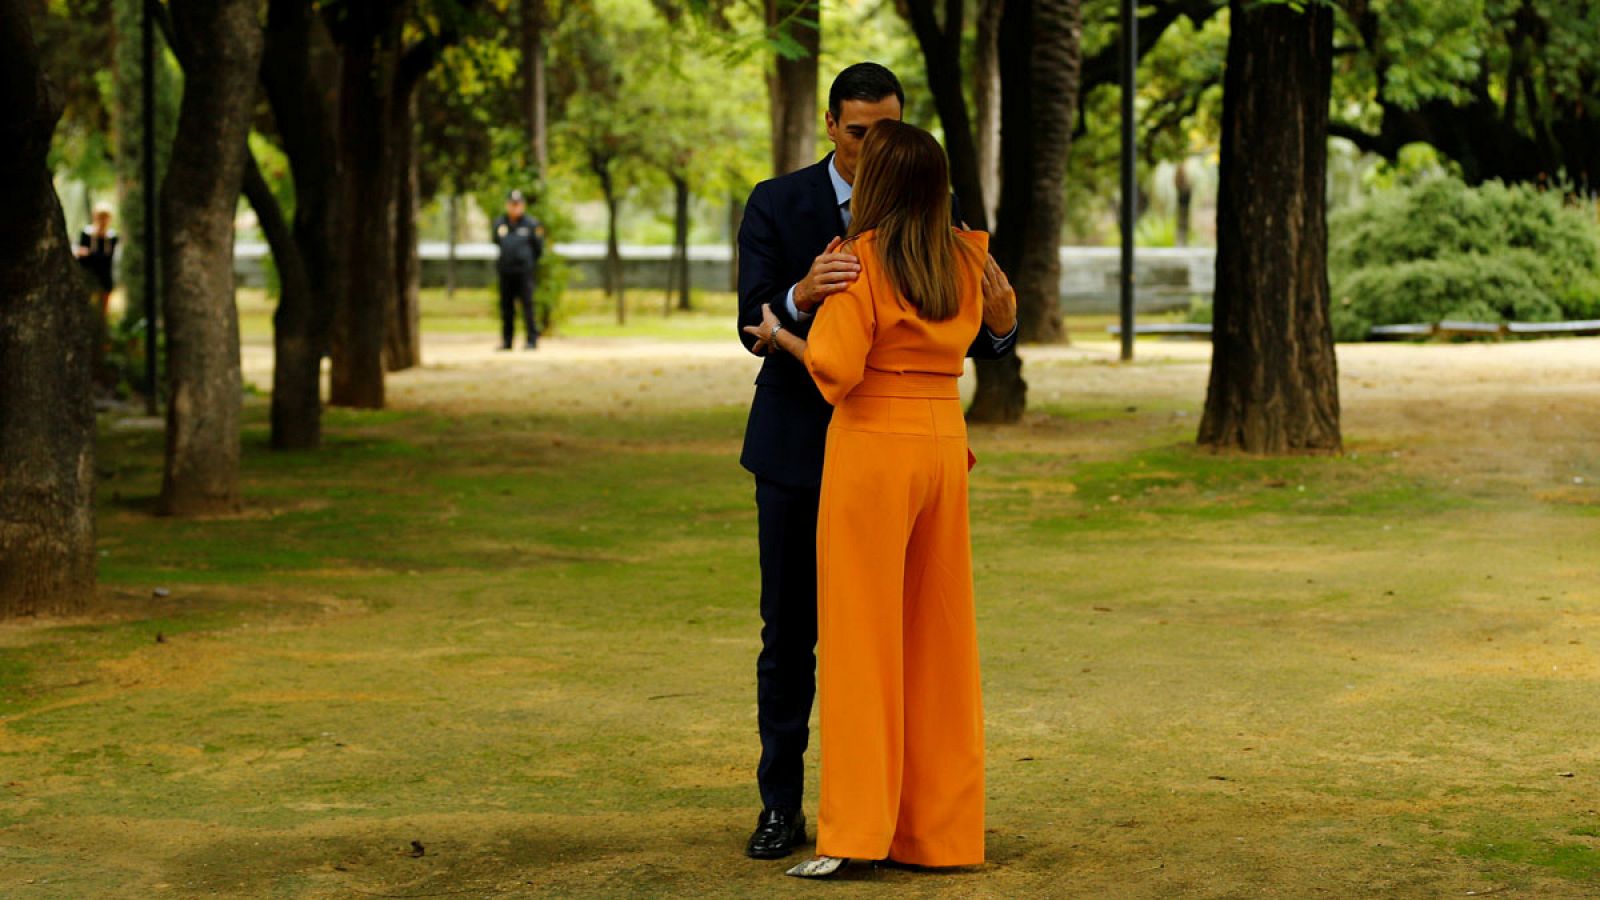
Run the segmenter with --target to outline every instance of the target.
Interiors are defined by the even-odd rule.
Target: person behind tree
[[[109,299],[114,287],[113,264],[119,238],[115,230],[111,228],[112,211],[108,204],[100,203],[95,206],[90,223],[81,231],[75,253],[80,263],[93,279],[102,323],[106,322],[109,312]]]

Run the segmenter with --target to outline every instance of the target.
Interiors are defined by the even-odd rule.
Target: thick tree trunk
[[[801,48],[801,56],[792,59],[775,53],[773,67],[768,73],[769,105],[774,175],[783,175],[815,162],[818,113],[818,62],[821,44],[820,5],[814,0],[765,0],[766,21],[768,28],[782,27]]]
[[[1002,84],[1002,162],[1004,171],[992,253],[1015,287],[1018,300],[1019,340],[1026,342],[1059,342],[1065,340],[1059,306],[1060,272],[1059,239],[1064,209],[1063,180],[1078,103],[1081,18],[1079,0],[1007,0],[999,34]],[[1019,359],[977,362],[978,390],[967,414],[971,422],[1016,422],[1025,407],[1026,388]]]
[[[348,37],[342,41],[339,144],[342,175],[341,206],[350,225],[341,239],[346,270],[342,294],[333,325],[330,403],[337,406],[377,409],[385,406],[383,354],[387,321],[396,295],[392,191],[396,179],[394,141],[386,132],[393,81],[393,57],[399,34],[399,16],[386,4],[376,4],[359,23],[350,23]]]
[[[546,71],[547,54],[544,38],[547,25],[546,0],[521,0],[521,24],[524,103],[530,156],[536,168],[538,177],[543,179],[548,160],[547,100]]]
[[[679,293],[677,308],[681,311],[691,311],[690,269],[688,255],[689,236],[690,192],[689,182],[685,176],[673,176],[674,198],[674,268],[673,277]]]
[[[59,102],[44,79],[25,0],[0,0],[0,129],[0,182],[7,198],[0,206],[0,617],[81,612],[93,598],[95,575],[93,496],[94,460],[94,419],[91,401],[92,323],[81,274],[70,253],[63,215],[47,163],[52,133],[60,113]]]
[[[385,330],[385,368],[390,372],[408,369],[421,364],[420,306],[420,278],[421,270],[416,227],[418,180],[415,128],[415,91],[407,91],[405,97],[396,97],[396,108],[391,129],[395,158],[395,180],[392,203],[395,240],[395,292]]]
[[[1256,453],[1335,452],[1341,449],[1336,361],[1329,312],[1325,184],[1334,16],[1330,7],[1313,4],[1300,13],[1285,5],[1254,6],[1233,0],[1224,89],[1212,365],[1207,400],[1198,438],[1201,444]]]
[[[228,513],[239,508],[240,421],[242,390],[239,362],[239,335],[233,271],[234,218],[246,167],[246,146],[257,88],[258,64],[263,42],[259,0],[175,0],[170,9],[187,75],[168,172],[162,183],[162,274],[167,340],[169,400],[161,510],[174,515]]]
[[[984,205],[984,223],[995,223],[1000,193],[1000,84],[998,42],[999,24],[1004,5],[1003,0],[979,0],[976,28],[976,44],[974,56],[973,88],[975,121],[975,141],[979,181],[982,185]]]
[[[272,448],[280,450],[313,449],[321,444],[321,362],[327,351],[332,318],[340,296],[339,183],[335,103],[330,86],[337,83],[337,62],[331,43],[312,6],[302,0],[270,0],[260,76],[293,177],[296,201],[290,241],[267,234],[283,287],[274,314],[274,369],[270,420]],[[258,213],[272,197],[267,192],[259,204],[248,180],[245,187]],[[303,287],[290,270],[292,266],[304,272]]]

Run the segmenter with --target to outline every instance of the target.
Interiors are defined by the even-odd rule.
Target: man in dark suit
[[[745,851],[751,858],[780,859],[806,840],[802,810],[803,758],[809,739],[809,719],[815,692],[817,621],[815,537],[825,439],[832,411],[802,364],[787,353],[770,353],[742,328],[762,322],[761,304],[770,304],[784,328],[804,337],[816,308],[829,295],[847,288],[861,270],[855,256],[838,251],[849,224],[849,201],[863,139],[871,125],[884,118],[901,119],[904,96],[900,83],[887,68],[864,62],[843,70],[831,86],[825,125],[836,150],[816,165],[758,184],[748,200],[739,237],[739,333],[747,348],[766,358],[758,375],[740,463],[755,476],[760,550],[762,646],[757,665],[758,719],[762,753],[757,775],[764,808]],[[1012,351],[1016,330],[1015,296],[993,262],[985,282],[984,325],[968,353],[975,358],[998,358]]]

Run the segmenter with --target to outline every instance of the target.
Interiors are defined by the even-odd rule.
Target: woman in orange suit
[[[984,861],[984,764],[982,715],[968,520],[968,443],[957,387],[967,349],[980,329],[984,278],[1000,277],[987,261],[987,235],[952,228],[946,157],[933,136],[915,127],[887,119],[873,126],[865,141],[853,193],[849,245],[863,269],[852,287],[827,299],[804,340],[783,329],[771,312],[752,331],[761,343],[801,358],[834,411],[828,433],[817,532],[821,726],[821,799],[817,856],[788,874],[816,877],[833,873],[846,859],[883,860],[926,866],[974,865]]]

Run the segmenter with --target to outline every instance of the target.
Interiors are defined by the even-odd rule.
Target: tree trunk
[[[351,21],[343,23],[342,34],[339,146],[342,174],[341,206],[350,224],[342,238],[343,256],[347,271],[333,327],[330,403],[337,406],[378,409],[385,403],[383,355],[386,325],[396,295],[392,191],[396,180],[394,141],[385,131],[390,122],[395,47],[398,43],[400,19],[394,3],[351,5]]]
[[[1224,88],[1212,366],[1199,443],[1254,453],[1336,452],[1341,449],[1336,361],[1329,312],[1325,189],[1334,17],[1331,8],[1314,3],[1301,13],[1285,5],[1255,6],[1233,0]]]
[[[305,344],[304,335],[280,322],[288,311],[305,310],[315,303],[315,294],[305,261],[291,228],[254,158],[247,147],[243,192],[255,211],[261,229],[268,243],[278,275],[279,301],[274,317],[274,378],[271,419],[274,449],[309,448],[317,446],[320,440],[320,397],[317,358]],[[310,378],[305,377],[308,357]]]
[[[991,253],[1016,287],[1020,342],[1060,342],[1066,340],[1060,313],[1060,233],[1064,210],[1063,181],[1076,113],[1079,82],[1081,14],[1079,0],[1007,0],[1000,27],[1003,180]],[[1011,422],[1019,419],[1026,403],[1026,384],[1021,375],[1021,360],[977,361],[978,389],[967,415],[971,422]]]
[[[686,177],[681,175],[672,177],[675,198],[674,267],[679,296],[677,308],[681,311],[691,311],[690,268],[688,254],[690,221],[689,221],[691,197],[689,183]]]
[[[93,495],[94,463],[94,418],[91,400],[92,322],[81,273],[70,253],[63,214],[47,161],[52,135],[61,111],[57,96],[44,79],[26,0],[0,0],[0,110],[0,185],[5,185],[6,201],[0,204],[0,617],[81,612],[93,598],[95,579]]]
[[[946,0],[943,24],[938,21],[935,0],[907,0],[901,6],[914,31],[923,55],[925,72],[943,128],[953,190],[962,202],[962,211],[967,224],[979,230],[987,230],[986,205],[975,140],[964,92],[965,87],[962,66],[962,45],[964,0]]]
[[[816,0],[765,0],[766,23],[769,29],[781,26],[799,46],[801,54],[797,59],[775,54],[773,67],[768,73],[769,106],[774,175],[783,175],[815,162],[818,102],[818,63],[821,42],[820,21],[821,10]]]
[[[233,269],[234,219],[246,167],[247,145],[257,87],[258,63],[263,44],[259,0],[175,0],[169,8],[187,73],[169,168],[161,189],[163,301],[167,325],[168,393],[165,466],[160,509],[168,515],[194,515],[235,512],[239,507],[240,424],[242,388],[239,364],[239,333]]]
[[[453,188],[447,199],[447,226],[446,299],[453,299],[456,288],[457,274],[456,267],[459,226],[459,209],[458,196]]]
[[[416,227],[418,180],[415,127],[415,91],[407,90],[404,97],[396,96],[391,133],[395,155],[395,179],[392,205],[395,242],[395,293],[389,306],[390,314],[385,327],[385,367],[388,372],[400,371],[420,365],[420,263]]]
[[[1187,159],[1180,158],[1177,162],[1174,174],[1174,185],[1176,198],[1175,207],[1175,242],[1177,247],[1187,247],[1190,239],[1193,189],[1187,174]]]
[[[524,102],[530,157],[534,162],[538,179],[543,179],[548,160],[546,64],[547,56],[544,38],[547,22],[546,0],[521,0],[522,54]]]
[[[126,320],[142,321],[148,309],[145,294],[145,267],[159,262],[146,259],[144,177],[142,68],[140,32],[143,0],[116,0],[113,9],[114,28],[119,38],[114,42],[115,94],[113,110],[118,188],[118,229],[123,236],[117,251],[118,280],[123,290]],[[166,40],[158,29],[154,36],[157,65],[154,72],[156,95],[156,173],[164,173],[170,150],[170,137],[175,118],[177,88],[172,78],[166,77]]]
[[[336,129],[336,102],[329,87],[337,82],[337,62],[331,43],[312,6],[302,0],[270,0],[260,77],[294,181],[295,203],[291,234],[288,240],[268,229],[263,206],[277,207],[264,183],[254,186],[247,177],[246,192],[263,223],[280,276],[281,292],[274,314],[274,364],[271,409],[271,446],[277,450],[315,449],[321,442],[321,362],[327,351],[332,320],[341,292],[339,192],[341,188]]]
[[[591,158],[591,167],[600,182],[607,211],[607,251],[603,277],[604,292],[615,299],[618,325],[625,325],[627,313],[618,235],[619,219],[619,200],[611,171],[609,160]]]
[[[999,24],[1004,5],[1003,0],[980,0],[977,14],[973,80],[976,153],[979,179],[983,192],[983,222],[995,223],[1000,193],[1000,85],[998,43]]]

